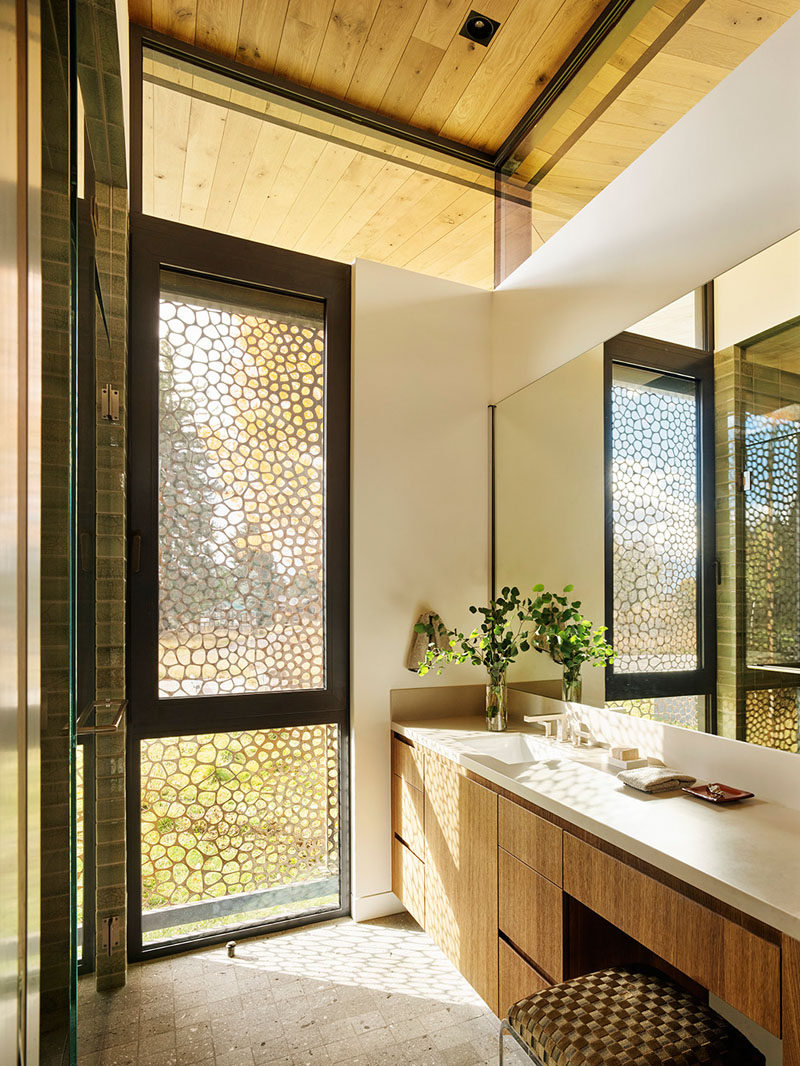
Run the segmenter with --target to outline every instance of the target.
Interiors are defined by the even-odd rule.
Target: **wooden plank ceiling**
[[[143,209],[149,213],[343,261],[364,257],[488,288],[493,284],[493,208],[490,173],[342,127],[254,91],[169,67],[170,60],[150,58],[144,89]],[[606,4],[601,0],[129,0],[132,20],[171,36],[490,152],[499,147]],[[800,0],[636,0],[627,21],[542,117],[516,156],[517,178],[533,187],[532,250],[544,243],[797,10]],[[489,49],[468,42],[457,33],[474,2],[477,9],[503,23]]]
[[[340,125],[260,91],[174,64],[171,60],[149,52],[144,65],[142,206],[144,213],[345,262],[362,257],[483,287],[491,287],[493,272],[493,173],[436,156]]]
[[[481,13],[502,22],[489,47],[473,43],[458,33],[474,4],[472,0],[130,0],[131,20],[213,52],[468,145],[494,152],[509,134],[604,9],[607,0],[473,0]]]

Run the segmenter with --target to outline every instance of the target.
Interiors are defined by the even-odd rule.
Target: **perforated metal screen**
[[[316,725],[146,740],[141,742],[142,926],[145,940],[161,939],[339,905],[339,868],[338,737],[335,725]]]
[[[159,697],[172,697],[318,689],[325,685],[324,547],[325,345],[323,304],[265,293],[261,303],[255,290],[164,272],[160,305],[159,427]]]
[[[612,447],[613,591],[613,637],[616,654],[614,673],[657,673],[697,669],[698,662],[697,581],[698,537],[698,417],[695,381],[676,376],[614,364],[611,397]]]

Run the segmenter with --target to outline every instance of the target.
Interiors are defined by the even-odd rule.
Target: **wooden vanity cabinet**
[[[498,1016],[502,1018],[511,1006],[520,1000],[545,989],[550,985],[550,981],[544,978],[509,944],[505,940],[499,939],[499,971]]]
[[[392,740],[392,891],[484,1000],[496,1013],[498,988],[497,923],[497,794],[471,779],[451,761],[412,746],[395,736]]]
[[[785,935],[782,938],[782,956],[783,1066],[800,1066],[800,941]]]
[[[683,973],[777,1036],[781,1033],[780,971],[781,953],[778,945],[700,904],[639,870],[574,836],[564,833],[564,888],[567,893]]]
[[[392,778],[392,821],[394,834],[424,863],[426,850],[424,828],[424,793],[411,785],[404,779],[393,773]]]
[[[563,894],[560,888],[502,849],[498,849],[499,883],[499,930],[518,951],[532,963],[549,984],[563,980]]]
[[[500,796],[498,813],[498,859],[499,893],[498,922],[500,941],[500,957],[513,972],[516,987],[531,986],[524,996],[563,979],[564,967],[562,865],[562,829],[523,806]],[[504,948],[510,947],[528,968],[512,962]]]
[[[421,926],[425,927],[425,849],[424,826],[424,753],[396,737],[392,737],[392,890],[406,909]]]
[[[392,739],[392,772],[421,792],[424,791],[425,755],[423,750],[416,747],[395,735]]]
[[[468,778],[453,762],[427,751],[425,761],[425,840],[426,844],[425,929],[471,985],[496,1013],[498,985],[497,925],[497,794]]]
[[[800,1066],[800,943],[728,907],[715,906],[715,901],[574,827],[556,821],[524,801],[517,802],[448,759],[393,736],[392,745],[392,883],[395,894],[496,1014],[503,1016],[511,1004],[554,983],[603,966],[647,958],[699,991],[707,989],[773,1034],[784,1038],[784,1066]]]
[[[499,800],[498,817],[498,845],[557,886],[562,884],[562,830],[552,822],[548,821],[521,805],[501,796]]]
[[[425,928],[425,864],[395,835],[392,841],[392,890],[406,909],[421,927]]]

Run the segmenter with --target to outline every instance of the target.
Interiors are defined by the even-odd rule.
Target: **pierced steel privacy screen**
[[[800,475],[800,435],[796,430],[797,422],[776,421],[750,419],[746,453],[750,484],[745,496],[745,546],[747,663],[800,664],[800,524],[798,482]],[[767,434],[771,434],[771,439],[757,439]]]
[[[614,673],[656,673],[691,670],[698,667],[697,578],[698,538],[698,420],[695,383],[687,379],[615,364],[611,389],[613,558],[613,642],[616,653]]]
[[[798,752],[798,733],[800,725],[800,711],[798,703],[799,690],[795,687],[786,688],[754,689],[747,691],[745,699],[746,713],[746,732],[745,739],[749,742],[793,752]]]
[[[325,342],[322,304],[186,276],[163,273],[160,314],[159,435],[159,696],[166,697],[319,689],[325,684],[324,580],[324,452]]]
[[[190,932],[306,911],[318,906],[339,906],[338,727],[328,724],[146,740],[141,742],[141,777],[142,905],[145,939]]]
[[[683,695],[681,696],[656,697],[606,702],[606,707],[620,709],[631,716],[650,719],[695,730],[703,730],[705,726],[705,696]]]

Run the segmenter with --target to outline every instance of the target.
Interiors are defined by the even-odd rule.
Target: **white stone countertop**
[[[719,806],[678,792],[649,795],[624,786],[616,777],[617,769],[605,767],[606,754],[598,748],[581,749],[549,739],[516,722],[504,733],[488,733],[480,716],[393,722],[392,729],[416,744],[436,752],[487,780],[523,798],[772,927],[800,940],[800,811],[756,798]]]

